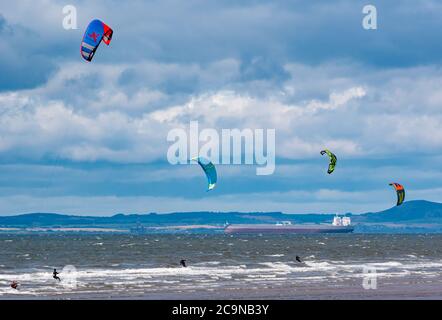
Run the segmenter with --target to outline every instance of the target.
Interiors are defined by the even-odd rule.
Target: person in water
[[[184,259],[180,260],[180,265],[184,267],[188,267],[186,265],[186,261],[187,260]]]
[[[302,261],[300,257],[298,256],[296,256],[296,261],[299,261],[297,262],[302,263]]]
[[[57,280],[61,281],[61,280],[58,276],[59,273],[55,270],[57,269],[54,269],[53,274],[53,278]]]
[[[14,281],[10,284],[11,288],[16,289],[18,289],[18,285],[19,285],[17,281]]]

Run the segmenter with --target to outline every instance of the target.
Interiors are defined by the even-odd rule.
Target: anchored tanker
[[[293,224],[287,221],[274,224],[243,224],[233,225],[227,224],[223,232],[230,234],[241,233],[278,233],[280,234],[291,233],[348,233],[353,232],[354,229],[351,225],[351,221],[349,217],[342,217],[335,216],[332,225],[322,224]]]

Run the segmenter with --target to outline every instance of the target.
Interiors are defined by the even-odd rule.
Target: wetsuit
[[[60,274],[55,270],[57,269],[54,269],[53,274],[53,278],[60,281],[62,280],[56,275]]]
[[[180,265],[184,267],[186,267],[186,260],[182,259],[184,260],[180,260]]]

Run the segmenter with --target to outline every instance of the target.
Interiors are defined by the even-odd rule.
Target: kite
[[[81,45],[81,54],[84,59],[90,62],[93,58],[97,49],[102,41],[107,45],[109,45],[112,39],[113,31],[108,25],[99,20],[93,20],[88,26],[83,37]]]
[[[393,186],[397,193],[397,206],[401,205],[404,201],[405,197],[405,192],[404,188],[401,184],[395,183],[391,183],[388,185]]]
[[[336,165],[337,159],[337,158],[332,152],[327,149],[320,151],[321,155],[327,154],[329,156],[330,160],[329,166],[328,169],[328,174],[331,174],[334,170]]]
[[[198,157],[191,160],[197,161],[205,173],[207,178],[208,184],[208,189],[207,191],[214,189],[217,181],[217,174],[216,169],[212,162],[211,162],[207,159],[202,157]]]

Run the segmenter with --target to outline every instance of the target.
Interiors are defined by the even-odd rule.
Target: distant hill
[[[240,212],[176,212],[167,214],[148,213],[144,214],[118,214],[108,217],[84,216],[78,216],[49,213],[32,213],[13,216],[6,216],[0,217],[0,228],[118,228],[127,230],[134,226],[141,225],[147,227],[157,227],[187,225],[208,225],[221,227],[227,222],[231,224],[275,223],[279,221],[290,221],[294,223],[332,223],[334,214],[287,214],[279,212],[252,212],[248,213]],[[428,201],[408,201],[398,207],[394,207],[381,212],[360,214],[356,215],[350,213],[346,214],[351,217],[359,232],[389,232],[393,230],[400,232],[442,232],[442,204]]]
[[[401,206],[396,206],[381,212],[369,213],[353,217],[354,222],[389,222],[394,223],[405,222],[412,223],[410,222],[431,223],[442,223],[442,204],[438,203],[421,200],[413,201],[404,202]]]
[[[16,227],[20,228],[29,227],[97,227],[101,226],[106,227],[125,227],[140,224],[148,226],[180,225],[197,224],[223,225],[227,222],[234,224],[241,223],[274,223],[278,221],[307,222],[313,222],[317,223],[331,221],[334,215],[326,215],[310,214],[300,215],[286,214],[279,212],[253,212],[249,213],[233,212],[176,212],[178,213],[160,214],[153,213],[145,214],[131,214],[129,215],[119,214],[109,217],[79,216],[66,215],[51,213],[33,213],[14,216],[6,216],[0,217],[0,227]]]

